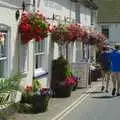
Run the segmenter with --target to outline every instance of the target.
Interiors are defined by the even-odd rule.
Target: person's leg
[[[105,80],[105,73],[102,69],[102,84],[101,91],[103,91],[105,87],[104,88]]]
[[[105,77],[106,79],[106,92],[108,92],[108,88],[110,79],[110,72],[107,72]]]
[[[114,97],[116,90],[116,73],[114,72],[111,74],[113,86],[112,94]]]
[[[120,83],[120,73],[118,71],[117,76],[117,96],[119,96],[120,94],[119,95]]]

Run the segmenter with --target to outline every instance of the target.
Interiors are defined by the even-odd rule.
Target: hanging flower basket
[[[59,26],[54,26],[51,32],[52,33],[51,38],[53,41],[59,44],[63,44],[73,42],[76,40],[79,40],[84,39],[85,35],[86,37],[86,33],[85,29],[78,24],[72,24],[68,25],[62,24],[57,25]]]
[[[29,13],[27,12],[23,12],[21,18],[18,28],[20,33],[21,33],[23,43],[27,43],[32,39],[33,39],[38,42],[42,40],[46,37],[47,37],[47,35],[49,31],[49,25],[44,16],[38,11],[38,12]]]
[[[53,26],[53,28],[51,32],[51,39],[55,42],[62,45],[66,42],[68,32],[65,25],[61,24],[57,25],[59,26]]]
[[[93,45],[105,44],[104,43],[107,38],[104,36],[105,35],[99,32],[92,32],[88,33],[88,34],[84,40],[83,43]]]
[[[68,39],[67,39],[70,43],[72,40],[72,42],[76,40],[82,40],[86,37],[87,33],[85,29],[81,26],[79,25],[81,24],[71,24],[67,26],[68,34]]]

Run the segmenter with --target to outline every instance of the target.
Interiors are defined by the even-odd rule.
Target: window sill
[[[34,72],[34,74],[33,78],[39,78],[46,77],[48,74],[49,73],[43,70],[44,69],[38,68],[40,69],[36,69]]]

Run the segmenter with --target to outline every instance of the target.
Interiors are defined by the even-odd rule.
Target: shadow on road
[[[109,99],[114,98],[114,96],[110,96],[104,95],[106,96],[99,96],[93,97],[91,98],[100,99]]]
[[[95,91],[93,92],[87,92],[87,94],[93,94],[102,93],[104,92],[99,91]]]

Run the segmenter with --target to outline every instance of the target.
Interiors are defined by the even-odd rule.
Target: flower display
[[[93,45],[104,44],[105,40],[108,39],[104,36],[105,35],[99,32],[91,32],[89,33],[88,34],[84,40],[83,43]]]
[[[68,34],[68,39],[67,37],[68,41],[70,41],[81,40],[85,38],[87,34],[86,30],[84,28],[78,24],[71,24],[67,26]]]
[[[67,43],[74,42],[76,40],[80,40],[85,38],[87,34],[87,33],[83,27],[82,27],[78,24],[73,24],[67,25],[59,24],[58,26],[54,26],[51,32],[52,34],[51,38],[52,38],[53,41],[58,43],[59,44],[63,44],[67,42]]]
[[[47,35],[49,31],[49,25],[44,16],[38,11],[38,12],[31,13],[25,12],[22,13],[21,19],[18,27],[20,32],[22,36],[22,39],[24,43],[28,43],[31,39],[36,39],[34,40],[38,42],[44,39],[46,36],[47,38]]]
[[[43,88],[41,89],[34,94],[35,95],[46,96],[50,96],[50,98],[53,94],[51,89],[49,88]]]
[[[65,82],[66,87],[67,86],[71,86],[76,84],[76,79],[72,76],[68,77],[66,77]]]
[[[68,32],[65,25],[60,24],[57,26],[53,26],[51,33],[53,33],[51,35],[51,39],[55,42],[59,44],[64,44],[67,39],[67,36]]]
[[[27,85],[24,87],[23,96],[24,97],[29,97],[34,95],[45,96],[52,96],[52,92],[50,88],[42,87],[41,86],[41,85],[38,80],[33,80],[33,81],[32,85]]]

